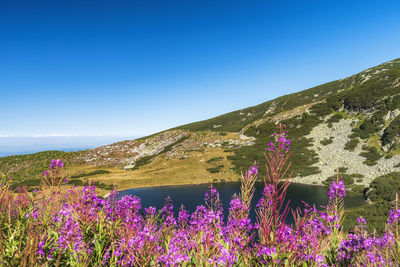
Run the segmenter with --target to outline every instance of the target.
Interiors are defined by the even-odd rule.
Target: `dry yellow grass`
[[[65,169],[65,174],[67,177],[81,173],[86,173],[100,169],[110,171],[108,174],[102,174],[79,178],[85,181],[90,180],[94,182],[101,182],[107,185],[116,185],[118,190],[147,187],[174,185],[180,185],[210,183],[223,181],[234,181],[239,179],[239,176],[231,170],[231,163],[227,160],[226,156],[231,155],[231,152],[224,152],[222,148],[215,148],[209,147],[201,151],[190,151],[186,152],[187,158],[177,158],[167,159],[167,155],[163,154],[153,159],[150,163],[143,166],[136,170],[125,170],[120,167],[116,168],[108,168],[103,166],[99,167],[84,165],[76,165]],[[211,173],[205,169],[216,166],[206,161],[216,157],[223,157],[222,161],[218,161],[218,165],[225,165],[219,173]],[[107,192],[105,189],[103,193]]]

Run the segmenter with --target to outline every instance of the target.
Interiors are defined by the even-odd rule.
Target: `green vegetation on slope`
[[[0,173],[6,174],[14,179],[15,181],[20,182],[38,179],[42,175],[43,170],[47,169],[49,162],[53,159],[62,159],[65,163],[70,164],[70,162],[78,157],[82,152],[73,152],[51,151],[45,151],[33,154],[21,155],[9,156],[0,158]]]
[[[88,173],[82,173],[75,175],[70,176],[70,178],[78,178],[92,176],[100,174],[108,174],[111,172],[107,170],[98,169],[100,170],[96,170]]]
[[[350,228],[354,226],[355,222],[358,217],[363,216],[367,220],[370,230],[375,228],[378,232],[382,232],[386,223],[392,203],[395,199],[396,193],[400,193],[400,172],[393,172],[388,174],[378,177],[371,182],[369,191],[368,192],[368,197],[373,203],[359,209],[354,209],[347,211],[344,224]]]
[[[331,137],[329,138],[325,138],[320,141],[321,144],[324,145],[328,145],[333,143],[333,139],[335,138]]]
[[[362,148],[365,152],[360,153],[360,156],[362,156],[366,158],[366,159],[363,163],[369,166],[372,166],[377,164],[377,162],[382,156],[378,150],[374,147],[370,146],[363,146],[363,148]]]
[[[368,79],[358,84],[354,84],[354,88],[341,94],[341,99],[343,99],[345,108],[349,110],[357,111],[364,110],[368,110],[373,108],[380,103],[382,98],[386,96],[394,95],[398,93],[399,86],[393,87],[393,81],[397,79],[400,75],[400,71],[399,67],[395,68],[373,75]]]
[[[357,147],[360,142],[358,138],[353,138],[351,139],[347,142],[346,143],[344,147],[345,150],[354,151],[356,147]]]
[[[395,118],[384,131],[382,138],[382,144],[385,145],[390,143],[395,140],[395,138],[399,136],[400,130],[400,116],[399,116]]]

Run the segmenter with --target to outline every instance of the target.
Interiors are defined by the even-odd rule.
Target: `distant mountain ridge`
[[[346,183],[353,191],[361,192],[377,177],[396,171],[400,171],[400,149],[398,145],[400,136],[400,59],[395,59],[346,78],[334,81],[296,93],[282,96],[255,106],[235,111],[210,119],[188,124],[138,139],[121,142],[84,151],[74,152],[46,152],[30,155],[0,158],[0,172],[14,177],[21,184],[37,184],[40,178],[40,174],[51,158],[61,158],[67,162],[66,176],[75,176],[100,169],[108,171],[88,178],[70,180],[77,185],[88,183],[89,179],[106,188],[116,184],[122,188],[162,185],[228,181],[234,180],[255,161],[264,164],[264,152],[278,121],[286,125],[292,142],[292,172],[296,182],[315,184],[327,184],[335,169],[340,168]],[[262,176],[264,168],[260,168]]]

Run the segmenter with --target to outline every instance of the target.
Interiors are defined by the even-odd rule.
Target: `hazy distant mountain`
[[[400,136],[400,58],[361,72],[347,78],[331,82],[293,94],[283,96],[259,105],[225,114],[208,120],[192,123],[139,139],[121,142],[85,151],[65,153],[61,152],[44,152],[32,155],[0,158],[0,171],[14,177],[18,181],[37,179],[51,158],[59,157],[67,162],[66,176],[76,177],[70,180],[78,184],[85,184],[89,178],[103,186],[115,184],[122,188],[159,185],[196,183],[216,181],[228,181],[237,179],[239,174],[255,161],[259,162],[262,171],[264,162],[264,152],[279,121],[286,125],[292,142],[292,170],[295,181],[314,184],[321,184],[339,168],[344,174],[345,182],[355,191],[362,191],[374,178],[400,169],[400,149],[398,145]],[[85,175],[97,170],[102,170],[99,174]]]
[[[134,137],[124,137],[102,136],[74,136],[52,135],[50,136],[0,136],[0,157],[11,155],[29,154],[49,150],[59,150],[67,152],[82,150],[93,148],[103,145],[123,140],[131,139]]]

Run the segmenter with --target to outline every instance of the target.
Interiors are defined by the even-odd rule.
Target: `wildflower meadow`
[[[291,210],[285,198],[287,189],[290,184],[290,141],[282,125],[265,152],[267,176],[258,178],[258,168],[255,163],[241,178],[240,194],[232,196],[228,214],[225,219],[217,190],[211,186],[205,194],[204,203],[191,213],[182,206],[175,215],[172,200],[168,198],[160,211],[153,207],[142,207],[141,200],[135,196],[125,196],[118,200],[115,189],[107,198],[98,197],[95,186],[65,189],[68,182],[63,176],[64,163],[58,159],[51,161],[49,169],[43,171],[41,190],[30,192],[21,187],[14,193],[9,189],[13,179],[3,176],[0,187],[0,259],[2,266],[397,266],[400,261],[400,211],[396,200],[387,221],[385,230],[380,236],[367,228],[365,219],[359,217],[356,228],[349,232],[343,232],[342,225],[344,210],[343,199],[347,193],[339,173],[330,186],[328,203],[322,210],[304,202],[303,209]],[[256,206],[250,205],[254,194],[254,184],[257,179],[264,179],[265,189]],[[256,210],[256,220],[252,221],[249,217],[250,209]],[[288,225],[286,218],[294,215],[294,223]]]

